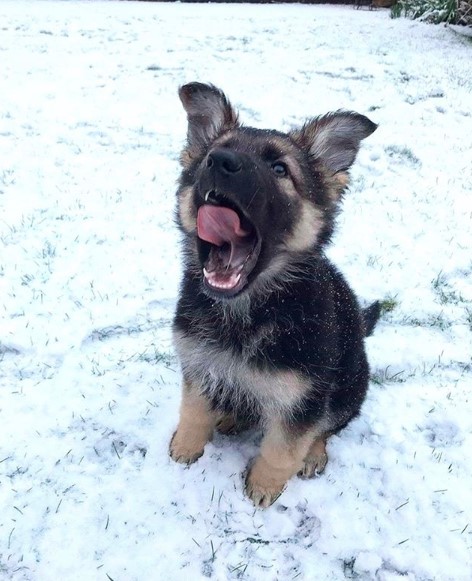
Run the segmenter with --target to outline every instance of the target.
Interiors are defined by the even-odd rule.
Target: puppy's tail
[[[381,305],[380,301],[375,301],[370,305],[362,310],[362,312],[364,323],[364,331],[366,337],[370,336],[373,332],[376,324],[380,316],[381,312]]]

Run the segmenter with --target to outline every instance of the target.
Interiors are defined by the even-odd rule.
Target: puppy
[[[322,252],[332,236],[335,216],[361,141],[378,127],[363,115],[342,110],[309,120],[300,128],[287,133],[244,126],[223,92],[214,86],[193,82],[180,88],[179,95],[188,117],[187,141],[181,156],[182,172],[177,193],[177,219],[182,235],[184,273],[173,328],[175,347],[182,367],[183,385],[179,424],[170,444],[170,455],[175,461],[190,464],[200,457],[215,428],[228,434],[258,424],[264,432],[259,454],[248,468],[244,491],[256,506],[267,507],[276,500],[294,474],[307,479],[324,470],[327,461],[326,439],[339,431],[358,415],[368,387],[369,372],[363,338],[372,331],[380,310],[376,302],[363,313],[351,288]]]

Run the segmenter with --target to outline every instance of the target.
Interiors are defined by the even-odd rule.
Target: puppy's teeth
[[[231,289],[235,287],[239,282],[241,278],[241,273],[238,273],[235,277],[233,274],[230,278],[229,282],[225,282],[214,280],[218,275],[214,272],[209,272],[203,267],[203,274],[208,284],[214,288],[225,290]]]

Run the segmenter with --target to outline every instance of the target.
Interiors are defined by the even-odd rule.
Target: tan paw
[[[298,476],[303,479],[309,479],[321,474],[324,470],[327,464],[328,457],[325,451],[323,451],[318,454],[311,454],[305,458],[303,468],[298,472]]]
[[[181,431],[177,430],[172,437],[169,447],[169,454],[174,461],[185,464],[192,464],[203,455],[206,442],[200,439],[189,438],[187,433],[182,436]]]
[[[280,482],[278,479],[269,477],[265,475],[263,470],[260,470],[257,460],[254,465],[249,471],[246,478],[245,487],[245,493],[252,501],[256,507],[262,508],[266,508],[273,504],[282,493],[286,486],[286,481]]]

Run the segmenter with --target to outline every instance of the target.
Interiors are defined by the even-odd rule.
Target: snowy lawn
[[[1,1],[0,7],[0,579],[45,581],[231,580],[468,580],[472,578],[472,43],[442,27],[389,18],[388,11],[355,11],[352,7],[277,5],[198,5],[113,2],[45,2]],[[170,461],[167,446],[178,419],[180,373],[169,335],[180,275],[178,236],[173,220],[175,182],[179,173],[178,156],[186,132],[185,116],[176,93],[178,85],[192,80],[211,81],[224,89],[250,125],[286,129],[310,116],[339,108],[355,109],[380,124],[376,133],[364,142],[330,253],[364,302],[379,298],[390,308],[367,343],[372,369],[371,389],[361,417],[329,442],[330,462],[324,476],[310,482],[294,479],[277,502],[268,510],[255,510],[243,493],[241,475],[261,436],[250,432],[234,439],[217,435],[198,462],[187,469]]]

